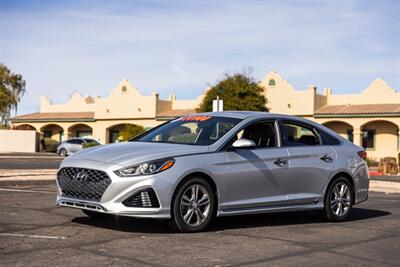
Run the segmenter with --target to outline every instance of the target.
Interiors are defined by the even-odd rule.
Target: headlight
[[[154,174],[170,169],[174,164],[174,159],[169,158],[167,159],[163,159],[152,161],[146,162],[133,166],[126,167],[116,171],[115,172],[118,176],[123,177],[130,177],[142,175],[149,175]]]

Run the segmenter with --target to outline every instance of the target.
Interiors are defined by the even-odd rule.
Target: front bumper
[[[95,201],[75,198],[64,195],[57,179],[57,206],[90,210],[102,213],[125,216],[147,218],[153,218],[166,219],[170,218],[170,206],[174,183],[167,177],[173,175],[167,171],[162,173],[153,175],[133,177],[130,178],[117,176],[114,171],[122,167],[114,164],[106,164],[101,162],[87,161],[77,161],[69,160],[68,165],[64,164],[62,167],[82,168],[100,170],[106,173],[111,180],[111,184],[106,189],[101,197],[100,201]],[[142,207],[128,207],[123,202],[132,196],[145,189],[152,189],[155,193],[160,206],[156,208]]]

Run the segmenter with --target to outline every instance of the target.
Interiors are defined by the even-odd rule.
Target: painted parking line
[[[65,237],[52,236],[34,235],[21,234],[13,233],[0,233],[0,236],[18,237],[38,238],[45,239],[60,239],[64,240],[67,238]]]
[[[16,192],[27,193],[37,193],[52,194],[56,193],[55,191],[51,192],[53,191],[41,191],[29,190],[17,189],[1,188],[0,187],[0,191]]]

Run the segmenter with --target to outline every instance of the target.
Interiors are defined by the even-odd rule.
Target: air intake
[[[138,192],[136,193],[132,196],[123,201],[123,204],[128,207],[150,208],[159,208],[160,206],[159,202],[155,193],[154,190],[149,188]]]

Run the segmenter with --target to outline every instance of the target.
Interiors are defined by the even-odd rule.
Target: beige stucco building
[[[152,127],[172,118],[186,114],[193,113],[201,99],[191,100],[177,100],[175,95],[170,95],[168,100],[162,100],[156,92],[149,95],[143,95],[127,80],[123,80],[112,90],[110,95],[104,98],[88,96],[84,97],[75,92],[66,104],[56,104],[50,103],[46,96],[42,96],[40,100],[40,112],[36,113],[19,116],[12,118],[13,128],[18,129],[33,129],[41,133],[44,137],[53,139],[59,141],[73,137],[78,137],[91,136],[103,143],[108,143],[115,142],[118,138],[120,132],[127,124],[137,125],[141,125],[147,128]]]
[[[261,83],[265,88],[265,92],[268,102],[267,106],[271,112],[289,114],[304,117],[322,124],[334,130],[343,136],[366,149],[370,159],[376,159],[389,156],[398,158],[399,148],[400,108],[400,93],[393,89],[383,79],[376,79],[366,88],[360,94],[349,94],[335,95],[330,88],[325,88],[322,95],[318,93],[316,86],[310,85],[306,90],[297,90],[288,82],[275,72],[271,72],[263,79]]]
[[[307,118],[323,124],[356,143],[365,147],[368,152],[369,158],[374,159],[389,156],[397,157],[399,150],[400,106],[400,93],[380,79],[375,80],[359,94],[334,95],[329,88],[324,89],[322,94],[318,93],[316,86],[311,85],[303,90],[297,90],[287,81],[275,72],[270,72],[260,83],[265,89],[265,95],[268,101],[267,106],[271,112],[295,115]],[[177,100],[176,95],[170,95],[168,100],[162,100],[156,92],[150,95],[143,95],[127,80],[122,80],[107,98],[95,97],[82,97],[79,93],[75,93],[66,104],[52,104],[43,96],[40,102],[40,112],[15,117],[11,120],[15,129],[34,129],[46,137],[58,140],[79,136],[92,136],[104,143],[114,142],[123,128],[128,124],[135,124],[147,127],[153,127],[171,118],[194,112],[204,96],[202,95],[193,100]]]

